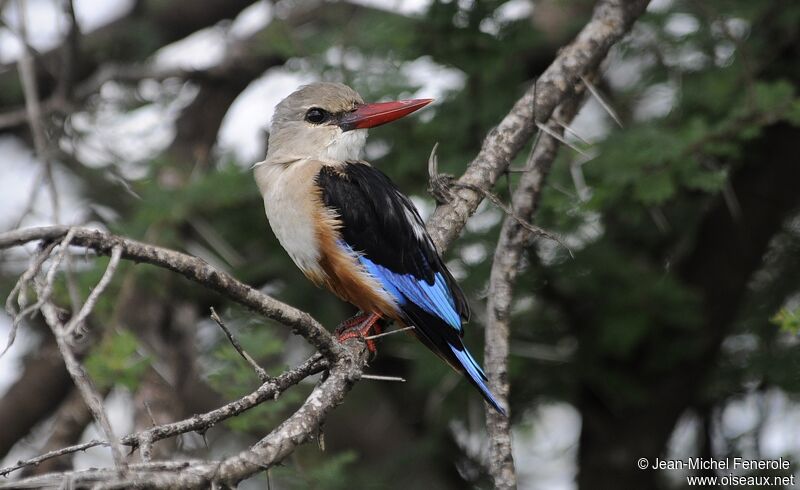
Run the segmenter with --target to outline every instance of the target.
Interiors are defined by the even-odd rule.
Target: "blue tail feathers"
[[[459,350],[457,346],[450,345],[450,348],[457,359],[464,369],[466,374],[472,383],[480,390],[487,402],[495,408],[503,416],[507,415],[505,410],[494,397],[486,384],[487,379],[481,367],[465,347]]]

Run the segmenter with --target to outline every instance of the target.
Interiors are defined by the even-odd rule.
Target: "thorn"
[[[148,401],[144,401],[143,403],[145,407],[151,422],[152,426],[152,427],[156,427],[158,425],[155,420],[151,407]]]
[[[603,108],[610,116],[616,123],[620,128],[624,128],[620,118],[611,106],[607,103],[599,92],[592,83],[587,80],[584,76],[581,76],[581,79],[587,88]]]
[[[560,142],[583,156],[588,157],[589,155],[585,152],[567,141],[560,135],[543,124],[537,122],[537,127],[543,132],[554,138]]]
[[[439,143],[437,141],[433,147],[429,156],[428,163],[429,179],[432,181],[437,178],[439,174],[438,169],[438,160],[437,151]]]
[[[325,452],[326,446],[325,441],[324,424],[319,425],[317,441],[320,451]]]
[[[521,168],[514,168],[508,167],[508,173],[524,173],[529,171],[533,169],[534,163],[533,159],[537,147],[540,141],[542,132],[538,131],[535,136],[526,160],[525,166]]]
[[[553,117],[552,120],[554,121],[568,132],[574,136],[578,139],[584,144],[588,146],[592,146],[592,143],[585,139],[568,125],[560,120]]]
[[[376,375],[364,374],[360,377],[363,379],[368,379],[382,381],[405,382],[407,381],[402,377],[388,376]]]

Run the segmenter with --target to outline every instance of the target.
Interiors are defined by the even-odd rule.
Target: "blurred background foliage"
[[[563,147],[545,188],[536,224],[562,236],[574,254],[552,241],[533,241],[516,290],[512,328],[511,409],[516,430],[516,458],[522,488],[682,488],[679,474],[637,470],[638,457],[798,457],[800,270],[800,172],[797,145],[800,140],[800,3],[787,0],[658,0],[610,56],[597,89],[619,117],[618,125],[592,96],[568,133],[574,149]],[[588,19],[593,3],[587,0],[434,1],[411,14],[389,1],[386,8],[340,3],[276,2],[272,21],[245,40],[247,66],[215,78],[138,80],[132,84],[112,82],[68,113],[54,112],[47,121],[64,154],[58,161],[89,220],[128,237],[196,254],[333,327],[353,310],[305,281],[269,231],[247,158],[214,143],[227,108],[253,80],[274,77],[278,65],[284,73],[349,83],[367,99],[407,97],[441,77],[456,77],[428,112],[373,131],[367,155],[428,213],[434,206],[426,191],[428,153],[438,141],[441,171],[460,175],[486,134]],[[198,412],[256,389],[257,379],[207,318],[209,305],[219,309],[248,351],[273,374],[303,358],[309,349],[282,327],[265,322],[170,273],[145,266],[124,266],[94,314],[93,329],[101,339],[88,349],[86,364],[99,386],[127,393],[135,425],[150,425],[141,400],[148,399],[159,423]],[[371,372],[405,377],[407,384],[362,381],[325,425],[325,451],[305,446],[269,476],[273,488],[488,488],[490,484],[481,462],[485,446],[480,396],[413,340],[394,335],[381,341]],[[467,345],[480,352],[487,279],[503,213],[485,202],[446,257],[476,311],[467,331]],[[89,139],[104,110],[124,115],[146,106],[159,106],[174,129],[163,129],[175,139],[142,158],[108,157],[87,165],[76,150]],[[303,385],[204,435],[205,443],[187,439],[164,449],[202,457],[223,454],[257,439],[296,407],[311,385]],[[145,60],[164,44],[155,34],[134,37],[131,53],[96,55],[97,65]],[[77,259],[78,291],[85,297],[108,261]],[[511,172],[495,190],[506,202],[519,174]],[[19,271],[10,261],[3,269],[2,281],[9,290]],[[61,282],[57,299],[68,306],[70,289]],[[416,77],[407,68],[411,61],[426,68]],[[272,108],[252,103],[248,110],[267,113]],[[23,130],[11,128],[8,137],[26,138]],[[42,416],[58,407],[68,390]],[[524,167],[524,154],[511,167]]]

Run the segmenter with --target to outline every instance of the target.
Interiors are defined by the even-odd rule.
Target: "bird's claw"
[[[380,333],[381,328],[377,321],[381,319],[381,315],[376,314],[360,313],[340,323],[335,332],[340,343],[352,338],[363,338],[369,351],[374,354],[377,352],[375,341],[364,337],[369,337],[371,332]]]

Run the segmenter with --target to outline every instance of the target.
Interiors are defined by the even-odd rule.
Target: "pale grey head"
[[[303,86],[282,100],[276,107],[272,122],[267,155],[267,161],[292,161],[300,158],[327,161],[346,161],[359,159],[366,141],[367,129],[348,126],[346,116],[365,104],[362,98],[354,89],[342,84],[326,82],[319,82]]]

